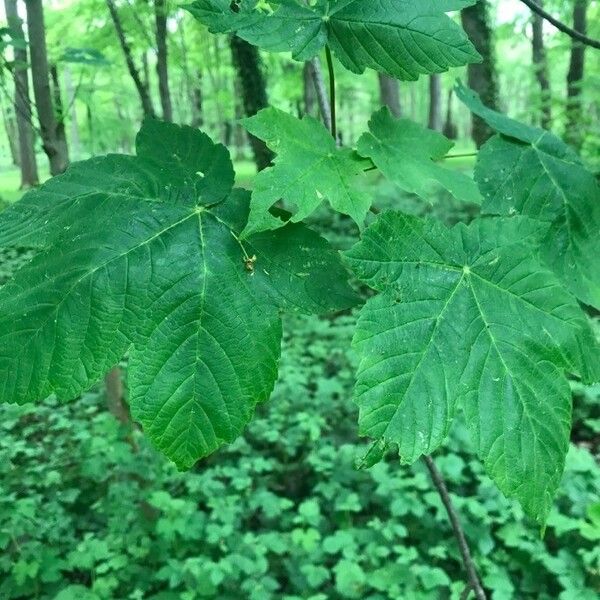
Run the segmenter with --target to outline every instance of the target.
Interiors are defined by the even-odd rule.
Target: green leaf
[[[456,93],[467,106],[501,134],[488,141],[480,150],[475,176],[484,197],[482,208],[484,213],[505,215],[519,213],[551,224],[546,237],[542,242],[542,256],[544,261],[580,300],[600,309],[600,260],[596,259],[600,251],[600,186],[593,175],[584,166],[573,150],[550,132],[520,123],[487,108],[473,92],[459,85]]]
[[[396,213],[386,213],[367,229],[361,242],[345,254],[349,265],[360,279],[380,292],[361,311],[354,342],[361,356],[355,395],[360,411],[360,433],[398,444],[401,459],[408,464],[441,446],[458,407],[465,411],[472,438],[488,472],[505,494],[516,497],[529,515],[543,522],[560,479],[568,446],[571,418],[571,397],[565,371],[577,373],[587,380],[600,378],[600,352],[591,337],[588,324],[575,299],[564,290],[554,275],[540,266],[530,243],[545,232],[539,223],[523,218],[484,218],[449,229],[438,223]]]
[[[273,2],[275,10],[267,10],[254,0],[242,0],[233,4],[228,0],[198,0],[184,7],[213,33],[235,33],[252,44],[273,52],[291,52],[295,60],[304,61],[313,58],[325,45],[329,45],[342,64],[351,71],[361,74],[368,67],[404,80],[416,80],[419,75],[445,71],[449,68],[475,62],[480,62],[481,58],[460,27],[444,13],[463,8],[473,2],[456,0],[424,0],[417,2],[406,0],[381,0],[377,2],[366,0],[318,0],[309,6],[292,0]]]
[[[175,204],[214,204],[224,199],[233,187],[234,173],[228,151],[223,145],[213,143],[209,137],[196,129],[147,120],[136,138],[137,157],[116,154],[95,158],[74,164],[63,174],[50,180],[44,185],[29,192],[17,203],[0,213],[0,247],[13,246],[43,248],[75,223],[85,219],[99,227],[109,226],[101,220],[112,215],[104,209],[104,202],[116,202],[121,198],[136,199],[140,203],[163,201]],[[101,196],[95,204],[88,202],[89,197],[100,192]]]
[[[364,133],[358,141],[357,152],[362,156],[370,158],[388,179],[407,192],[415,194],[427,200],[431,197],[432,186],[434,182],[448,190],[456,199],[479,204],[481,197],[475,182],[464,174],[447,168],[435,162],[443,158],[455,144],[435,131],[430,130],[407,119],[397,119],[392,116],[390,110],[386,107],[373,114],[369,124],[370,133]]]
[[[297,210],[291,217],[292,222],[302,221],[327,200],[335,210],[351,216],[361,226],[371,205],[371,198],[361,187],[364,171],[370,162],[358,156],[353,150],[336,148],[336,143],[324,126],[314,118],[307,116],[300,120],[276,108],[267,108],[243,122],[249,132],[264,141],[277,155],[273,167],[260,172],[256,177],[253,190],[250,214],[244,235],[281,227],[285,223],[268,211],[280,199],[295,206]]]
[[[338,257],[321,237],[299,224],[240,242],[239,235],[249,212],[249,193],[237,189],[223,197],[226,187],[211,166],[222,163],[222,149],[200,133],[183,128],[178,139],[176,126],[146,122],[138,139],[139,158],[127,157],[133,177],[128,180],[115,157],[90,161],[73,167],[81,188],[69,203],[58,178],[41,187],[36,198],[44,198],[48,188],[61,200],[50,208],[45,206],[46,222],[35,223],[46,246],[0,290],[0,400],[20,403],[39,400],[53,393],[65,400],[74,398],[96,381],[128,351],[129,396],[133,417],[140,421],[153,443],[181,468],[190,467],[196,460],[235,438],[250,419],[256,403],[268,398],[276,378],[281,336],[280,309],[319,312],[351,306],[355,301]],[[162,143],[164,161],[153,155],[152,134]],[[92,193],[83,193],[87,174]],[[67,190],[74,179],[64,176]],[[114,177],[109,176],[114,165],[118,167]],[[205,178],[194,174],[202,168]],[[221,170],[227,177],[232,167]]]

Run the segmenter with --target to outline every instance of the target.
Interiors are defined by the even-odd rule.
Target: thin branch
[[[335,73],[331,51],[328,45],[325,46],[327,64],[328,66],[329,80],[331,115],[331,133],[337,144],[337,134],[336,111],[336,94]]]
[[[600,41],[589,37],[578,31],[568,26],[552,16],[551,14],[547,12],[535,2],[532,0],[520,0],[522,2],[541,17],[549,22],[562,32],[568,35],[572,38],[584,44],[600,50]]]
[[[423,459],[429,471],[432,480],[438,492],[445,507],[459,547],[465,569],[467,572],[469,580],[469,586],[473,591],[477,600],[486,600],[486,595],[479,578],[476,567],[473,561],[468,544],[457,513],[453,505],[443,477],[430,456],[424,456]]]
[[[471,157],[475,157],[479,154],[476,152],[470,152],[468,153],[449,154],[442,157],[440,158],[443,160],[447,159],[460,158]]]

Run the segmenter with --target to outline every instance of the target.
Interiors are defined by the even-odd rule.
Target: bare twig
[[[584,44],[600,50],[600,41],[589,37],[578,31],[568,26],[557,19],[547,12],[535,2],[532,0],[520,0],[533,11],[556,27],[560,31],[568,35],[574,39]]]
[[[465,569],[467,572],[469,580],[469,588],[472,589],[477,600],[486,600],[486,595],[479,578],[476,567],[473,561],[468,544],[457,513],[453,505],[443,477],[430,456],[424,456],[423,459],[429,471],[432,480],[438,492],[445,507],[457,541]]]

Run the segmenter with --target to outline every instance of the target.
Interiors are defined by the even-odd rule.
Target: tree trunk
[[[585,45],[572,39],[570,62],[567,78],[566,130],[565,135],[568,142],[579,150],[583,144],[584,136],[583,116],[581,100],[581,86],[583,81],[585,62]],[[587,12],[588,0],[575,0],[573,12],[573,28],[579,32],[585,35],[587,30]]]
[[[448,93],[446,119],[442,131],[444,136],[451,140],[456,140],[458,136],[458,129],[456,125],[453,120],[452,104],[453,102],[453,91],[451,88]]]
[[[202,73],[199,69],[196,75],[196,80],[192,88],[191,98],[192,118],[192,127],[202,127],[204,123],[203,110]]]
[[[477,4],[461,10],[461,19],[463,27],[474,45],[483,58],[483,63],[468,64],[468,85],[479,94],[484,104],[493,109],[497,109],[498,99],[498,89],[493,36],[489,21],[488,0],[479,0]],[[478,148],[494,133],[480,117],[472,115],[472,137]]]
[[[173,119],[172,105],[169,87],[168,68],[168,50],[166,34],[167,32],[167,13],[166,0],[155,0],[156,46],[157,44],[157,63],[156,67],[157,71],[160,98],[163,116],[163,120],[171,122]]]
[[[121,49],[124,55],[129,73],[133,81],[139,96],[142,107],[143,113],[145,117],[154,117],[155,113],[150,96],[149,91],[144,85],[133,59],[131,49],[126,38],[124,30],[117,10],[113,0],[106,0],[107,5],[118,37]]]
[[[0,108],[6,133],[8,140],[9,149],[11,157],[12,166],[20,167],[19,143],[18,134],[15,116],[11,111],[6,109],[4,103],[3,98],[0,97]]]
[[[130,414],[128,406],[125,403],[121,369],[119,366],[116,366],[108,372],[105,377],[105,386],[107,406],[110,413],[114,415],[121,423],[130,424]]]
[[[551,95],[546,52],[543,37],[543,17],[532,11],[532,60],[535,73],[541,92],[540,96],[541,102],[541,124],[543,128],[550,129],[552,117],[551,112]],[[536,0],[538,5],[543,9],[543,0]]]
[[[230,39],[230,46],[232,54],[232,60],[237,72],[241,87],[242,97],[244,109],[247,116],[253,116],[261,109],[268,106],[268,102],[265,79],[261,67],[260,55],[257,48],[233,34]],[[264,142],[249,134],[250,144],[252,148],[256,165],[260,171],[270,165],[273,155]]]
[[[399,88],[399,84],[398,80],[384,74],[378,73],[378,77],[380,97],[380,104],[389,108],[392,114],[396,117],[400,117],[402,112],[401,108]]]
[[[49,161],[51,175],[57,175],[65,171],[68,165],[68,156],[65,152],[65,147],[57,137],[57,122],[53,106],[50,86],[42,0],[26,0],[28,34],[29,38],[30,57],[34,95],[40,126],[43,147]]]
[[[60,82],[56,65],[55,63],[50,66],[50,72],[52,84],[52,92],[54,101],[55,113],[57,122],[56,131],[56,136],[57,142],[60,152],[67,156],[69,155],[65,124],[65,116],[60,87]]]
[[[32,113],[29,93],[28,60],[27,48],[23,32],[22,22],[17,11],[17,0],[5,0],[4,3],[8,24],[14,40],[19,42],[13,47],[14,57],[14,67],[13,71],[14,87],[14,109],[17,125],[17,134],[19,145],[19,161],[21,173],[21,190],[38,185],[39,180],[34,142],[35,138],[32,122]]]
[[[70,137],[72,154],[77,161],[81,156],[81,137],[79,131],[79,125],[76,100],[76,95],[77,91],[74,86],[71,71],[67,65],[64,71],[66,92],[69,106],[70,108]]]
[[[310,62],[305,62],[303,68],[303,103],[302,112],[307,115],[314,116],[316,103],[316,92],[312,74],[312,68]]]
[[[433,130],[441,132],[443,127],[442,108],[441,77],[439,73],[429,75],[429,106],[428,127]]]

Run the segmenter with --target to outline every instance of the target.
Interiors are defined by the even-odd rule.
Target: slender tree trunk
[[[65,156],[69,156],[68,145],[66,134],[64,109],[61,94],[60,81],[56,65],[52,64],[50,67],[50,72],[52,84],[52,91],[54,103],[56,119],[57,120],[56,133],[57,144],[61,153]]]
[[[4,3],[8,24],[14,39],[20,43],[14,45],[14,67],[13,71],[14,87],[14,108],[17,125],[19,148],[19,160],[21,172],[21,190],[38,185],[39,180],[34,142],[35,138],[32,122],[32,113],[29,92],[28,63],[28,54],[23,31],[22,22],[17,11],[17,0],[5,0]]]
[[[400,99],[399,84],[398,80],[384,74],[378,73],[378,78],[380,97],[380,104],[389,108],[392,114],[396,117],[400,117],[402,113]]]
[[[166,34],[167,34],[167,11],[166,0],[155,0],[156,46],[157,44],[157,63],[156,67],[158,76],[159,92],[163,116],[163,120],[171,122],[173,119],[172,105],[169,87],[168,68],[168,50]]]
[[[16,120],[14,114],[5,108],[4,99],[0,97],[0,107],[2,114],[3,121],[8,140],[9,149],[13,166],[20,167],[19,142]]]
[[[429,75],[429,106],[428,127],[433,130],[441,132],[443,127],[442,108],[442,101],[441,78],[439,73]]]
[[[268,102],[265,78],[261,66],[260,56],[257,48],[233,34],[230,40],[230,45],[233,63],[236,68],[241,87],[242,97],[244,109],[247,116],[253,116],[261,109],[268,106]],[[252,148],[256,165],[259,170],[266,168],[272,161],[273,155],[264,142],[249,134],[250,144]]]
[[[79,130],[79,125],[76,98],[77,91],[74,86],[71,70],[67,66],[64,71],[65,81],[65,85],[68,102],[70,109],[70,137],[72,153],[75,159],[78,160],[81,156],[81,138]]]
[[[447,102],[447,107],[446,118],[442,132],[443,131],[444,136],[451,140],[456,140],[458,136],[458,130],[456,125],[453,120],[453,113],[452,109],[453,101],[453,91],[451,88],[448,93]]]
[[[121,368],[116,366],[106,374],[105,378],[106,400],[109,411],[122,423],[128,424],[130,420],[129,410],[125,402]]]
[[[305,62],[303,68],[303,105],[302,110],[303,114],[314,116],[316,103],[316,92],[312,74],[312,68],[310,62]]]
[[[150,96],[149,91],[144,85],[134,61],[130,46],[129,45],[117,10],[113,0],[106,0],[107,5],[118,37],[121,49],[124,55],[129,73],[133,81],[139,96],[144,116],[154,117],[155,113]]]
[[[202,83],[203,77],[202,72],[198,69],[196,76],[196,80],[192,88],[191,98],[192,116],[192,127],[202,127],[204,123],[203,108],[203,100]]]
[[[27,11],[27,23],[29,39],[30,57],[34,95],[40,126],[43,147],[49,161],[51,175],[57,175],[65,171],[68,165],[68,157],[65,153],[65,146],[57,139],[57,122],[52,101],[46,43],[44,18],[42,0],[25,0]]]
[[[541,124],[543,128],[550,129],[552,117],[551,110],[551,93],[549,80],[547,59],[543,36],[543,20],[541,16],[534,12],[532,14],[532,59],[536,77],[540,88],[541,108]],[[538,5],[543,8],[543,0],[536,0]]]
[[[490,24],[488,0],[479,0],[476,4],[462,10],[461,15],[462,24],[471,41],[483,58],[483,63],[468,64],[468,85],[479,94],[484,104],[493,109],[497,109],[498,99],[498,89],[493,36]],[[480,117],[473,115],[472,120],[472,138],[479,147],[494,133]]]
[[[579,150],[583,144],[584,136],[583,115],[581,99],[581,87],[584,75],[585,59],[585,45],[572,39],[570,62],[567,78],[567,100],[566,115],[567,119],[565,136],[568,142]],[[587,14],[588,0],[575,0],[573,12],[573,29],[585,35],[587,31]]]

